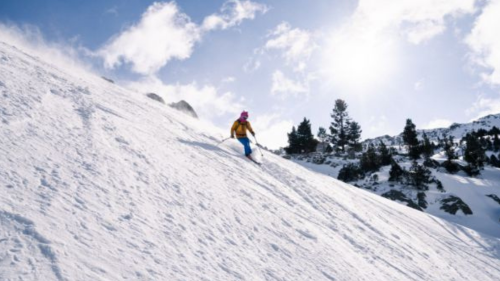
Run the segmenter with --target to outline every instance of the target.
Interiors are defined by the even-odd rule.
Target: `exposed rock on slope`
[[[169,104],[169,106],[189,115],[195,118],[199,118],[198,117],[195,111],[191,106],[190,104],[183,100],[180,101],[175,103],[173,103]]]

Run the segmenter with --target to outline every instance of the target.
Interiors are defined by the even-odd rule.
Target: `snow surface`
[[[480,176],[474,178],[467,176],[463,171],[456,174],[450,174],[443,168],[435,169],[431,169],[432,175],[442,182],[445,192],[438,191],[434,184],[429,184],[429,190],[425,192],[427,201],[429,205],[424,211],[433,215],[452,222],[457,223],[485,234],[495,237],[500,238],[500,204],[487,195],[495,195],[500,198],[500,169],[495,167],[487,166],[481,172]],[[410,199],[416,201],[417,195],[419,191],[414,188],[387,181],[389,178],[390,166],[385,166],[372,175],[377,175],[378,179],[376,185],[371,180],[371,175],[354,183],[375,194],[381,195],[391,190],[397,190],[402,192]],[[294,159],[293,161],[313,171],[337,178],[340,170],[344,164],[350,162],[339,158],[332,157],[327,159],[338,164],[334,167],[327,164],[318,165],[304,160],[298,160]],[[470,207],[473,213],[472,215],[466,215],[460,210],[454,215],[448,213],[441,209],[442,204],[441,200],[451,196],[458,196]],[[409,170],[411,163],[410,159],[404,162],[400,162],[399,165]],[[432,159],[442,162],[446,160],[446,156],[437,154]],[[459,160],[454,161],[464,166],[466,162]],[[407,202],[399,202],[406,206]],[[419,160],[419,164],[422,164],[423,160]]]
[[[500,280],[500,240],[406,207],[317,173],[266,152],[261,168],[242,157],[242,146],[233,139],[217,145],[222,136],[217,129],[137,93],[133,93],[90,73],[67,71],[51,65],[4,42],[0,44],[0,280],[363,280]]]

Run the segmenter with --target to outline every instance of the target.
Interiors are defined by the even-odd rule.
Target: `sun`
[[[397,49],[393,40],[389,37],[378,34],[372,34],[365,32],[352,32],[340,31],[333,34],[327,42],[323,51],[320,69],[327,81],[335,87],[354,93],[367,94],[373,92],[378,88],[390,83],[397,66]]]

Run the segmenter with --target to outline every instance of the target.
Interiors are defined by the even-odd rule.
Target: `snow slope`
[[[319,174],[268,153],[261,159],[265,163],[261,168],[241,157],[241,146],[232,139],[217,147],[220,136],[216,129],[142,95],[130,92],[89,73],[68,72],[51,65],[4,42],[0,44],[0,280],[500,280],[500,240],[411,209]]]

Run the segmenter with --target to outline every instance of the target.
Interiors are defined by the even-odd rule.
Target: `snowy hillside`
[[[432,149],[427,156],[422,155],[414,163],[408,153],[408,146],[404,145],[402,134],[392,137],[387,135],[364,141],[362,151],[355,153],[317,153],[296,155],[292,157],[296,162],[313,170],[342,180],[356,186],[405,205],[492,236],[500,238],[500,164],[497,159],[500,155],[500,141],[498,135],[500,131],[500,114],[483,117],[476,121],[465,124],[455,124],[447,128],[428,130],[418,130],[417,134],[422,147],[424,143],[424,132]],[[464,156],[467,149],[467,142],[464,137],[468,134],[475,135],[482,150],[476,155],[484,155],[481,166],[477,168],[478,175],[470,174],[467,169],[469,164]],[[417,170],[420,171],[421,181],[425,183],[419,187],[415,186],[411,175],[415,175]],[[370,164],[369,147],[373,148],[375,168],[366,168]],[[392,169],[398,167],[402,169],[399,179],[391,178]],[[384,143],[388,158],[382,161]],[[345,174],[355,175],[346,179]],[[365,162],[364,167],[361,163],[363,158]],[[424,176],[426,171],[429,176]]]
[[[241,146],[233,140],[217,146],[222,136],[216,129],[143,95],[130,92],[91,73],[67,71],[51,65],[4,42],[0,42],[0,249],[0,280],[500,280],[500,240],[406,207],[317,173],[268,153],[262,159],[262,168],[241,157]]]
[[[421,191],[407,185],[389,181],[391,166],[384,166],[378,171],[367,175],[363,178],[349,183],[378,195],[389,198],[405,206],[409,206],[449,221],[460,224],[485,234],[500,238],[500,198],[500,177],[500,168],[486,166],[479,177],[471,178],[462,172],[455,174],[448,174],[444,168],[430,169],[431,175],[442,183],[444,190],[437,189],[432,183],[428,191]],[[318,165],[312,162],[306,157],[301,160],[294,159],[295,162],[312,170],[332,177],[337,178],[342,167],[346,164],[357,162],[353,160],[346,160],[333,156],[327,158],[326,163]],[[471,210],[472,214],[466,213],[460,208],[454,213],[445,210],[446,201],[450,200],[458,197],[465,207]],[[395,157],[406,170],[410,170],[412,162],[402,157]],[[440,153],[433,158],[440,162],[446,161]],[[418,197],[425,193],[423,200]],[[420,160],[420,164],[424,161]]]

